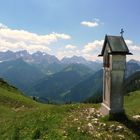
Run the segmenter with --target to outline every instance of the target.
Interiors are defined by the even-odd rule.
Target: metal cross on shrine
[[[122,28],[120,33],[123,38],[123,36],[124,30],[122,29],[124,28]]]

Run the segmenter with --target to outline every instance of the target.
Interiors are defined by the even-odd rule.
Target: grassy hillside
[[[133,118],[134,115],[140,115],[140,92],[135,92],[131,94],[125,98],[125,107],[127,116],[128,116],[126,120],[120,121],[121,120],[113,121],[108,121],[107,117],[101,117],[101,116],[98,110],[101,104],[82,104],[60,105],[49,105],[41,104],[36,102],[31,99],[24,96],[15,88],[8,85],[5,81],[0,80],[0,138],[2,140],[8,139],[9,140],[38,140],[36,139],[45,140],[91,140],[95,139],[100,140],[105,139],[117,139],[115,140],[122,139],[140,139],[140,119]]]

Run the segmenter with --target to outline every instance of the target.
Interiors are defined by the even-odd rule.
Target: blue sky
[[[38,49],[41,49],[41,44],[47,47],[48,53],[53,54],[61,58],[65,56],[82,55],[88,59],[94,60],[101,47],[100,47],[103,41],[105,34],[116,35],[120,35],[120,29],[124,27],[124,37],[132,49],[133,53],[139,50],[140,42],[140,16],[139,18],[140,10],[139,6],[140,4],[140,0],[0,0],[0,20],[1,26],[7,26],[7,30],[8,29],[12,30],[7,33],[3,28],[1,35],[4,40],[1,44],[4,44],[4,41],[12,43],[11,39],[10,35],[18,35],[13,32],[18,29],[19,33],[22,30],[27,31],[32,37],[32,33],[38,34],[38,37],[42,35],[50,35],[55,34],[56,40],[45,44],[44,42],[39,44]],[[19,40],[17,39],[18,44],[22,42],[22,44],[27,45],[25,48],[34,47],[35,44],[28,44],[29,40],[25,42],[23,38]],[[2,45],[4,46],[12,50],[12,45],[11,43],[9,48],[7,45]],[[70,38],[59,36],[57,35],[68,35]],[[18,45],[22,48],[24,48],[22,45]],[[25,35],[21,32],[22,36]],[[93,24],[90,27],[89,24]],[[13,45],[15,48],[15,43]],[[9,40],[5,39],[9,38]]]

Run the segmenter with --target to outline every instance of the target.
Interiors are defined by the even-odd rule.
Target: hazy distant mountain
[[[16,59],[16,54],[15,56],[14,52],[10,51],[5,51],[7,52],[0,52],[0,61],[8,61]]]
[[[102,82],[103,72],[104,71],[100,70],[99,71],[92,75],[86,79],[82,81],[70,89],[69,92],[66,93],[63,97],[64,100],[70,102],[68,101],[77,102],[81,102],[86,100],[84,99],[86,99],[93,96],[96,98],[97,97],[101,97],[102,95]]]
[[[0,52],[0,61],[8,61],[17,59],[21,58],[25,61],[29,63],[39,63],[37,64],[44,63],[50,64],[55,63],[60,63],[60,62],[55,56],[47,54],[47,53],[42,52],[38,51],[32,54],[29,53],[25,50],[21,51],[13,52],[12,51]]]
[[[88,62],[86,59],[80,56],[74,56],[72,57],[65,57],[60,61],[63,63],[68,64],[79,63],[77,64],[81,63],[79,64],[84,64]]]
[[[60,62],[55,56],[44,53],[39,51],[31,54],[26,51],[22,51],[16,52],[8,51],[6,52],[0,52],[0,76],[8,81],[20,89],[25,91],[26,94],[31,95],[35,95],[39,97],[42,101],[49,100],[59,102],[68,102],[66,101],[79,102],[83,101],[86,99],[91,97],[93,98],[97,97],[101,97],[102,89],[102,77],[103,79],[102,70],[102,63],[95,61],[89,61],[82,57],[76,56],[69,58],[63,58]],[[126,66],[126,78],[132,75],[140,70],[140,62],[135,60],[130,60]],[[135,83],[131,85],[136,85]]]
[[[138,71],[134,73],[128,77],[125,81],[124,88],[124,92],[125,94],[133,91],[140,90],[140,71]]]
[[[88,78],[82,81],[70,89],[63,97],[65,101],[80,102],[85,100],[86,99],[90,100],[90,96],[93,102],[94,101],[97,99],[101,99],[102,93],[102,88],[103,82],[102,84],[103,76],[103,72],[101,69],[94,74]],[[139,61],[130,60],[127,64],[126,73],[127,77],[130,76],[129,78],[124,81],[127,81],[125,85],[126,90],[133,91],[135,90],[133,89],[140,89],[140,82],[138,82],[138,78],[140,81],[140,68]]]
[[[97,71],[100,69],[101,69],[102,65],[102,63],[98,61],[89,61],[84,58],[80,56],[74,56],[69,58],[67,57],[63,58],[61,61],[62,63],[67,64],[83,64],[87,66],[92,69],[92,70]]]
[[[39,63],[39,64],[43,63],[44,65],[44,63],[49,64],[56,63],[60,63],[60,61],[53,55],[49,55],[49,54],[38,51],[36,52],[31,55],[34,61],[34,63]]]
[[[101,69],[94,74],[88,78],[82,81],[70,89],[69,92],[66,93],[64,97],[63,97],[65,101],[80,102],[85,100],[86,99],[90,100],[90,96],[94,102],[95,101],[97,97],[97,99],[101,99],[102,93],[102,88],[103,82],[102,84],[103,76],[103,72]],[[140,81],[139,83],[140,77],[140,62],[135,60],[129,60],[131,61],[127,62],[126,72],[127,78],[128,76],[130,77],[125,80],[126,81],[125,86],[125,90],[127,90],[127,92],[138,90],[140,90]]]
[[[14,52],[10,51],[2,52],[0,52],[0,61],[8,61],[15,60],[21,58],[24,60],[31,61],[32,59],[30,54],[25,50],[22,51]]]
[[[36,96],[47,97],[45,98],[52,100],[50,101],[54,101],[58,102],[61,101],[61,95],[70,90],[70,88],[71,88],[81,81],[83,80],[91,74],[94,72],[89,68],[84,65],[80,64],[71,64],[65,68],[61,71],[55,74],[45,78],[40,81],[40,82],[33,86],[33,87],[29,92],[29,94],[36,95]]]
[[[38,51],[38,52],[32,54],[32,58],[33,60],[32,64],[33,64],[40,69],[46,74],[51,75],[49,74],[54,74],[54,73],[58,72],[64,68],[61,64],[61,63],[54,55],[50,55],[46,53],[43,53]]]
[[[64,68],[60,61],[54,56],[52,55],[50,55],[46,53],[38,51],[32,54],[28,53],[26,50],[22,50],[24,51],[12,52],[13,51],[0,52],[0,62],[7,61],[15,60],[20,58],[26,62],[35,66],[41,70],[43,72],[47,74],[52,74],[57,72],[63,69]]]
[[[135,60],[131,60],[127,62],[126,69],[126,77],[128,77],[138,71],[140,71],[140,62]]]
[[[85,65],[81,64],[70,64],[62,70],[62,72],[66,72],[71,71],[77,72],[82,76],[86,76],[90,74],[94,73],[94,71]]]
[[[45,74],[43,74],[40,70],[33,66],[28,64],[28,63],[25,62],[21,59],[16,59],[18,60],[7,61],[0,63],[0,77],[4,78],[5,79],[13,85],[20,89],[24,91],[25,90],[32,85],[32,84],[45,76]]]
[[[87,66],[95,71],[101,69],[101,64],[100,62],[92,61],[88,61],[84,58],[80,56],[74,56],[70,58],[64,58],[60,61],[59,62],[58,58],[53,55],[50,55],[46,53],[38,51],[32,54],[28,53],[26,50],[22,50],[24,51],[12,52],[13,51],[0,52],[0,62],[7,61],[15,60],[20,58],[26,62],[35,66],[40,69],[43,73],[48,74],[48,75],[53,74],[60,71],[64,68],[68,66],[70,64],[83,64]]]
[[[139,65],[140,67],[140,61],[132,59],[127,62],[131,63],[135,63]]]

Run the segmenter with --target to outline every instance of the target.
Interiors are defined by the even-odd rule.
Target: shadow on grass
[[[128,128],[140,138],[140,121],[136,120],[133,120],[128,117],[125,113],[120,113],[122,114],[112,115],[110,116],[109,119],[110,120],[116,121],[122,123],[123,124]]]

